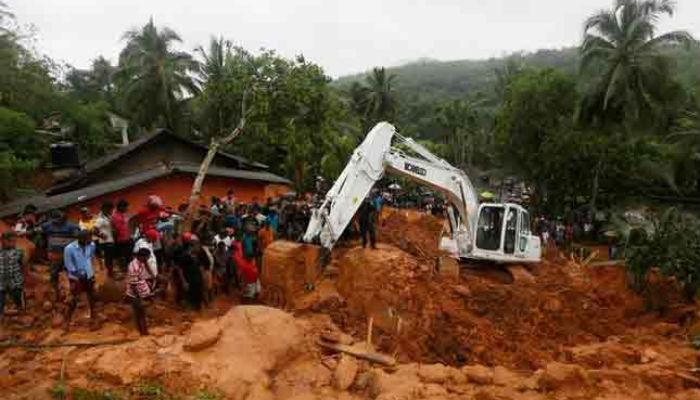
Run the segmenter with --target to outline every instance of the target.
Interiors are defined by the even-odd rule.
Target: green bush
[[[658,215],[650,215],[648,224],[644,227],[639,226],[629,230],[626,238],[627,246],[625,251],[626,265],[632,278],[632,284],[634,288],[640,291],[644,289],[647,275],[650,269],[655,267],[665,276],[674,277],[683,290],[686,299],[691,300],[700,293],[700,222],[697,217],[682,212],[675,208],[671,208]]]

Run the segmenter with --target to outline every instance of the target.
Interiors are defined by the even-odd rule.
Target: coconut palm
[[[197,92],[198,88],[191,74],[196,70],[197,64],[190,54],[174,50],[173,45],[182,41],[179,35],[167,27],[159,29],[154,25],[153,18],[141,28],[128,31],[124,35],[127,44],[120,54],[118,71],[116,77],[119,84],[124,109],[136,123],[148,129],[160,124],[172,129],[174,129],[180,103],[188,96]]]
[[[588,105],[608,115],[614,114],[619,115],[625,114],[633,120],[638,120],[643,113],[655,110],[668,91],[668,66],[666,58],[661,51],[663,46],[677,44],[687,44],[694,41],[691,35],[684,31],[677,31],[656,35],[656,25],[660,17],[664,15],[673,16],[675,3],[670,0],[616,0],[614,7],[609,10],[603,10],[588,18],[584,26],[585,35],[581,49],[581,65],[583,70],[602,76],[586,100]]]
[[[203,86],[202,96],[199,100],[201,107],[202,123],[208,136],[223,135],[231,120],[231,112],[228,108],[226,102],[229,93],[226,87],[226,83],[230,76],[229,66],[232,55],[232,43],[225,39],[212,37],[207,49],[200,46],[195,51],[201,58],[198,74]]]
[[[451,154],[452,162],[461,167],[472,167],[475,150],[479,137],[483,132],[480,125],[481,115],[480,108],[483,104],[483,101],[474,99],[462,100],[456,99],[445,103],[437,108],[436,122],[447,130],[446,143],[451,150]]]
[[[111,98],[113,87],[113,76],[115,72],[115,67],[106,59],[102,56],[99,56],[92,61],[92,69],[91,73],[93,82],[98,89],[103,92],[108,99]]]
[[[397,75],[388,73],[384,67],[378,68],[375,67],[370,75],[367,76],[365,82],[366,86],[365,99],[365,117],[372,123],[388,120],[389,121],[393,120],[396,114],[397,106],[395,90],[393,85]]]

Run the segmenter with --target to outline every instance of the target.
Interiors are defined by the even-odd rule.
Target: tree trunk
[[[595,221],[595,215],[597,211],[596,206],[597,197],[599,189],[599,177],[601,165],[601,161],[599,160],[595,167],[592,185],[591,199],[589,205],[592,220]]]
[[[183,225],[183,231],[190,231],[194,217],[196,205],[200,198],[203,184],[205,178],[211,163],[220,148],[230,143],[238,137],[243,131],[246,121],[246,93],[244,93],[241,108],[241,117],[237,126],[228,136],[221,138],[212,138],[209,146],[208,151],[201,164],[197,175],[193,184]]]

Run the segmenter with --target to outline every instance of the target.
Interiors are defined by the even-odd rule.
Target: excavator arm
[[[332,248],[376,182],[389,172],[423,184],[443,193],[457,212],[450,213],[450,223],[453,235],[460,253],[469,253],[478,211],[478,201],[476,193],[466,174],[430,152],[424,147],[410,139],[401,137],[392,125],[386,122],[379,122],[367,135],[363,142],[357,147],[345,168],[326,195],[325,200],[319,208],[313,210],[309,225],[303,239],[307,242],[318,240],[323,247]],[[397,147],[392,147],[392,139],[396,139],[419,157],[410,156]]]

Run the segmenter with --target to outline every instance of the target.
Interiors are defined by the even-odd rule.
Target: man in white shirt
[[[113,277],[113,267],[115,255],[114,232],[111,220],[111,216],[114,209],[114,204],[110,201],[104,201],[100,212],[94,220],[93,228],[94,234],[98,240],[97,251],[104,261],[104,265],[107,270],[108,276]]]

